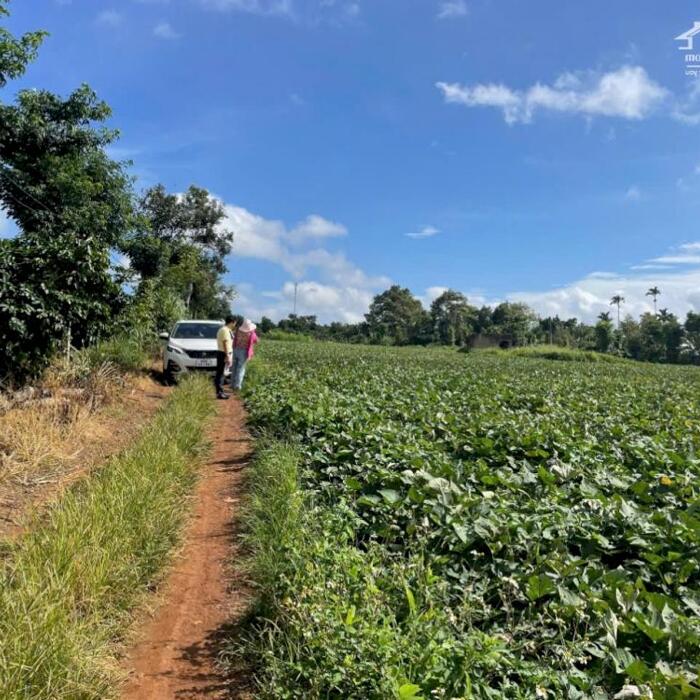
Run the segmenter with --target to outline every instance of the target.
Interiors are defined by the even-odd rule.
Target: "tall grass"
[[[115,680],[113,643],[118,640],[133,608],[145,590],[155,582],[176,540],[187,509],[186,498],[195,478],[195,464],[205,445],[203,431],[206,417],[212,409],[208,382],[196,377],[182,382],[133,447],[109,462],[102,470],[67,493],[20,541],[6,546],[4,560],[0,568],[0,697],[4,700],[36,699],[73,700],[113,697]]]
[[[552,345],[533,345],[503,350],[498,347],[473,351],[478,354],[495,354],[512,357],[520,357],[575,362],[586,362],[593,363],[598,362],[609,363],[624,362],[622,358],[609,354],[605,354],[590,350],[584,350]]]

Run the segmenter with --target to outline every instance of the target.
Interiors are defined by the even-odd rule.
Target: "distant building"
[[[471,349],[479,349],[496,348],[507,349],[517,345],[514,336],[507,334],[497,334],[479,333],[471,335],[467,341],[467,346]]]

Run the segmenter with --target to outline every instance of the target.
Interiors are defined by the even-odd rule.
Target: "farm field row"
[[[261,688],[269,697],[529,698],[698,697],[700,650],[699,504],[700,374],[697,369],[646,365],[632,362],[570,362],[495,354],[462,355],[444,350],[374,348],[320,344],[266,342],[247,393],[251,423],[291,443],[302,503],[289,536],[279,543],[276,580],[267,582],[267,615],[274,620],[257,646],[264,661]]]

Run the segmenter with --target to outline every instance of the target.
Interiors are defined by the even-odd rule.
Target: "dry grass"
[[[65,462],[75,458],[80,451],[88,424],[95,415],[87,406],[71,401],[51,401],[43,404],[17,408],[0,417],[0,484],[9,480],[18,480],[26,484],[36,474],[44,474],[59,468]]]
[[[0,535],[12,532],[24,511],[37,504],[51,499],[67,485],[134,440],[143,425],[156,409],[165,392],[150,377],[121,375],[110,363],[103,363],[88,372],[73,365],[61,366],[60,362],[49,368],[44,379],[25,400],[10,408],[7,398],[4,407],[0,404]]]

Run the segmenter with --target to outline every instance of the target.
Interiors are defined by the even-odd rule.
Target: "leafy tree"
[[[686,360],[695,363],[700,362],[700,313],[689,311],[684,322],[684,336],[681,348],[683,356]]]
[[[619,330],[616,333],[615,344],[619,352],[624,355],[633,359],[641,359],[642,351],[642,341],[640,329],[640,324],[628,315],[621,323]]]
[[[660,317],[662,323],[665,352],[665,361],[671,363],[676,363],[680,360],[681,349],[684,337],[684,330],[677,317],[673,314],[667,314],[663,317]]]
[[[25,72],[27,64],[35,59],[39,48],[47,33],[43,31],[29,32],[18,38],[13,36],[7,29],[0,27],[0,87],[4,87],[8,80],[18,78]],[[7,8],[8,0],[0,0],[0,18],[9,15]]]
[[[366,315],[366,319],[371,336],[376,341],[400,345],[404,345],[409,343],[423,320],[425,312],[419,300],[413,297],[409,289],[394,285],[387,290],[375,296]]]
[[[663,322],[654,314],[644,313],[640,319],[639,326],[639,339],[640,345],[638,359],[654,362],[661,362],[665,360],[666,352]]]
[[[612,322],[608,313],[599,314],[599,319],[595,327],[595,347],[598,352],[605,353],[610,352],[614,339],[614,331]]]
[[[478,311],[469,304],[467,298],[462,294],[453,290],[446,290],[432,302],[430,312],[434,337],[440,343],[450,345],[463,345],[474,329],[474,320]]]
[[[487,333],[492,329],[493,325],[492,315],[494,311],[488,306],[483,306],[478,309],[475,321],[475,331],[478,333]]]
[[[0,104],[0,204],[21,229],[18,237],[0,244],[0,340],[5,350],[0,361],[0,376],[12,375],[17,378],[42,370],[47,356],[64,337],[77,346],[86,344],[107,330],[125,301],[121,290],[110,271],[110,252],[129,225],[131,210],[129,181],[121,165],[109,159],[103,148],[116,138],[116,133],[102,126],[111,110],[85,85],[64,99],[43,90],[20,91],[14,104]],[[0,34],[0,69],[4,79],[20,75],[42,39],[40,31],[14,40],[4,29]]]
[[[137,224],[123,242],[121,248],[129,259],[132,273],[142,282],[157,278],[184,302],[190,316],[220,318],[229,313],[233,290],[222,283],[219,276],[226,271],[225,258],[231,250],[233,234],[221,226],[225,216],[223,205],[202,188],[191,186],[183,195],[169,194],[161,184],[146,190],[137,204]]]
[[[261,333],[266,333],[276,328],[275,324],[272,320],[265,316],[263,316],[260,322],[259,327]]]
[[[303,315],[289,314],[288,318],[280,320],[278,324],[279,329],[289,332],[307,334],[313,333],[318,327],[317,317],[314,315]]]
[[[521,345],[526,343],[537,322],[537,317],[534,311],[524,303],[505,302],[498,305],[493,311],[492,320],[496,331],[505,334],[512,335],[516,344]]]

